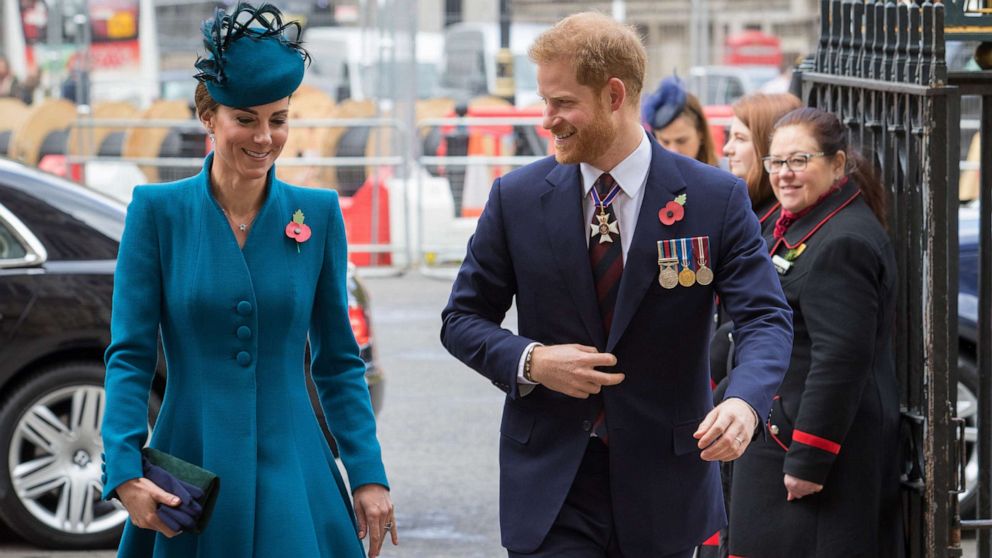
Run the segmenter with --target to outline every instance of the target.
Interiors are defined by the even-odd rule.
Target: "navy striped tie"
[[[593,234],[589,241],[589,256],[604,332],[609,335],[621,277],[623,269],[623,257],[619,229],[619,223],[617,223],[617,232],[607,233],[613,242],[601,242],[601,234]],[[594,186],[597,190],[600,200],[604,200],[616,184],[614,180],[608,173],[604,173],[597,180]],[[608,224],[617,221],[612,204],[605,208]],[[600,208],[596,206],[591,224],[598,228],[601,222],[599,218]]]
[[[623,269],[623,255],[619,229],[620,223],[616,222],[616,232],[607,232],[612,242],[601,242],[601,234],[593,234],[589,241],[589,256],[603,328],[608,338],[611,326]],[[597,180],[594,186],[600,200],[605,200],[616,183],[610,174],[604,173]],[[605,407],[601,407],[593,425],[593,431],[604,443],[608,443],[608,436],[606,420]],[[605,208],[608,223],[617,221],[612,203]],[[599,229],[602,222],[598,216],[601,208],[596,207],[590,224]]]

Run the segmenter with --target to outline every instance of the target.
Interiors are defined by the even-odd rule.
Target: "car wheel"
[[[965,470],[965,491],[959,495],[959,512],[962,517],[970,517],[974,516],[976,506],[978,466],[978,454],[975,447],[978,439],[978,383],[977,366],[973,356],[961,352],[958,359],[957,416],[965,420],[966,461]]]
[[[101,499],[101,454],[103,450],[101,431],[104,408],[104,367],[98,363],[75,362],[50,366],[34,374],[11,391],[0,403],[0,510],[0,516],[14,532],[32,544],[45,548],[64,549],[104,548],[116,545],[128,515],[119,505]],[[150,401],[150,415],[156,415],[161,401],[153,394]]]

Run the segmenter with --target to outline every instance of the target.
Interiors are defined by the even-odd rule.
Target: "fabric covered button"
[[[240,301],[237,305],[237,311],[240,315],[245,316],[249,315],[252,311],[253,308],[251,303],[247,301]]]
[[[236,359],[239,365],[246,367],[251,363],[251,355],[245,351],[241,351],[236,355]]]
[[[250,328],[246,326],[240,326],[237,330],[237,337],[242,340],[246,340],[251,338],[252,332]]]
[[[588,432],[592,430],[592,422],[588,420],[584,420],[586,421],[583,421],[582,426],[583,431]]]

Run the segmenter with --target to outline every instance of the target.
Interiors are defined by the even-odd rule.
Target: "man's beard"
[[[597,111],[593,120],[583,128],[575,132],[571,139],[569,147],[564,150],[558,150],[556,145],[556,161],[561,164],[575,164],[584,162],[589,163],[595,160],[608,150],[615,140],[617,135],[616,130],[607,111],[602,109]],[[569,125],[569,129],[574,129]]]

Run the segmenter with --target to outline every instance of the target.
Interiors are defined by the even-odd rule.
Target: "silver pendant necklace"
[[[229,221],[237,227],[239,231],[243,232],[247,232],[248,228],[252,225],[258,211],[257,209],[251,213],[249,218],[248,218],[247,222],[238,223],[234,221],[231,215],[227,210],[222,208],[223,212]]]

